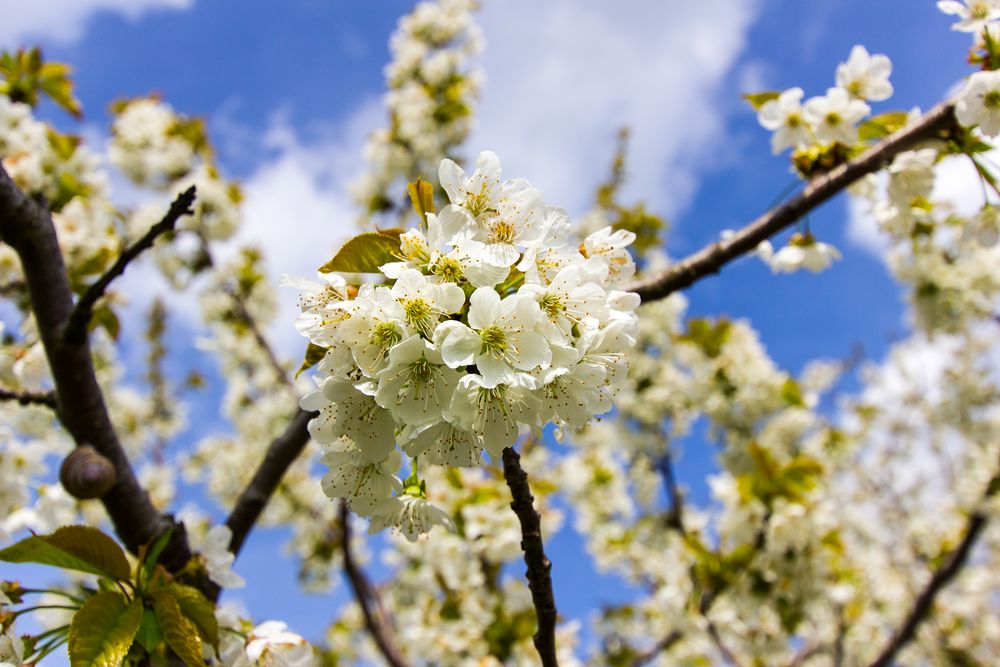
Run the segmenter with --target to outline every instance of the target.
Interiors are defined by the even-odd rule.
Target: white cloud
[[[95,14],[102,11],[118,13],[134,20],[149,9],[186,9],[194,5],[194,0],[13,0],[7,4],[0,27],[0,47],[11,48],[28,45],[34,41],[43,40],[67,43],[75,41],[81,37],[85,31],[88,20]]]
[[[686,207],[696,187],[698,171],[717,160],[724,148],[720,87],[744,47],[747,29],[755,15],[757,3],[744,0],[707,0],[697,3],[651,3],[637,0],[609,3],[598,0],[563,0],[541,3],[524,0],[485,4],[481,19],[487,41],[485,56],[486,86],[469,153],[488,148],[500,154],[506,174],[523,176],[543,190],[548,201],[578,213],[590,204],[594,185],[605,178],[618,126],[628,124],[632,129],[629,192],[646,199],[670,216]],[[738,100],[737,90],[732,90],[728,104]]]
[[[370,100],[361,105],[336,132],[317,141],[307,142],[290,126],[286,118],[280,114],[273,118],[265,137],[266,146],[275,151],[275,157],[261,165],[243,184],[245,194],[244,219],[236,240],[237,245],[251,243],[263,249],[269,272],[275,278],[283,274],[313,278],[316,268],[326,261],[340,245],[359,230],[357,226],[358,212],[345,188],[360,172],[362,147],[369,131],[382,122],[385,113],[376,101]],[[301,352],[303,340],[291,325],[295,318],[297,294],[291,289],[281,288],[279,295],[281,310],[271,328],[275,346],[285,354],[292,355]]]

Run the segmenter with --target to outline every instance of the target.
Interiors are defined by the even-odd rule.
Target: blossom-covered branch
[[[112,281],[123,274],[128,265],[143,252],[151,247],[160,235],[174,230],[177,222],[182,216],[191,214],[196,192],[195,186],[191,186],[174,200],[168,211],[160,221],[151,227],[145,235],[133,244],[124,249],[113,265],[94,283],[84,293],[77,302],[67,321],[63,334],[64,341],[71,344],[79,344],[84,340],[91,317],[93,307],[103,295]]]
[[[12,181],[4,167],[0,166],[0,238],[14,248],[21,261],[33,311],[55,385],[60,420],[78,445],[90,445],[114,464],[117,481],[101,499],[122,541],[134,552],[167,530],[172,530],[170,540],[160,559],[171,570],[180,570],[191,556],[183,525],[157,511],[139,484],[112,424],[95,373],[86,336],[79,344],[63,340],[63,331],[73,309],[72,293],[56,234],[49,211],[27,195]]]
[[[365,618],[365,624],[382,655],[391,667],[409,667],[395,642],[391,626],[386,618],[378,592],[368,579],[359,565],[355,562],[351,546],[350,515],[346,502],[342,502],[340,511],[341,531],[341,546],[344,562],[344,568],[356,599]]]
[[[962,539],[958,546],[946,557],[917,598],[905,621],[892,637],[887,645],[869,667],[886,667],[892,663],[896,654],[913,639],[920,624],[931,615],[936,597],[947,584],[958,575],[967,561],[971,551],[988,522],[988,515],[985,507],[981,507],[971,513],[965,527]],[[984,505],[1000,492],[1000,472],[989,481],[982,501]]]
[[[953,102],[944,102],[901,130],[893,134],[856,157],[809,181],[799,194],[767,212],[742,229],[726,239],[714,243],[671,265],[661,273],[626,285],[625,289],[639,294],[643,302],[661,299],[674,292],[690,286],[707,275],[718,273],[725,264],[756,249],[759,244],[791,225],[865,175],[876,172],[891,162],[894,157],[926,140],[947,137],[955,123]]]
[[[520,521],[522,537],[522,549],[527,567],[527,579],[537,617],[537,631],[533,638],[544,667],[557,667],[555,632],[557,613],[550,572],[552,563],[545,554],[541,530],[540,516],[534,507],[527,474],[521,466],[519,454],[510,446],[502,451],[504,475],[513,497],[511,506]]]
[[[0,388],[0,401],[14,401],[23,406],[34,405],[41,405],[49,408],[55,410],[57,406],[55,393],[50,391],[44,392],[36,392],[24,390],[18,391],[4,388]]]

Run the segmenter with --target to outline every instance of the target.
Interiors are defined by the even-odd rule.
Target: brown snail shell
[[[84,445],[76,448],[65,458],[61,465],[59,474],[60,482],[69,494],[78,499],[90,499],[99,498],[109,491],[116,481],[116,472],[112,462],[88,445]]]

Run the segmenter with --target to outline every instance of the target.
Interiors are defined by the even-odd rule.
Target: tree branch
[[[287,371],[280,363],[273,349],[266,339],[256,320],[250,312],[241,296],[233,289],[226,290],[232,301],[235,315],[247,326],[258,347],[267,359],[278,381],[292,389],[294,385],[288,376]]]
[[[684,634],[677,630],[672,631],[649,650],[637,656],[631,663],[631,667],[642,667],[656,658],[659,654],[668,650],[682,638]]]
[[[233,554],[238,555],[249,533],[259,518],[269,500],[279,485],[284,474],[304,449],[309,441],[308,422],[318,413],[304,411],[300,409],[280,436],[272,442],[253,477],[237,500],[226,522],[232,533],[229,549]]]
[[[63,335],[64,341],[69,344],[80,344],[86,336],[94,305],[104,294],[112,281],[123,274],[128,265],[143,252],[151,247],[159,236],[174,229],[179,218],[193,212],[191,208],[196,194],[195,186],[191,186],[184,192],[178,195],[161,221],[152,226],[143,237],[123,250],[115,262],[96,282],[89,286],[77,302],[66,323]]]
[[[55,386],[59,419],[78,445],[89,445],[112,462],[116,470],[117,482],[101,499],[119,537],[133,554],[166,530],[172,530],[170,540],[159,560],[172,571],[179,571],[189,561],[191,555],[183,525],[157,511],[138,482],[109,417],[100,387],[97,381],[86,336],[78,344],[63,341],[63,331],[73,309],[73,296],[55,229],[48,208],[22,193],[0,164],[0,239],[9,244],[19,255],[33,312]]]
[[[340,508],[341,532],[341,545],[344,561],[344,568],[357,601],[362,610],[367,628],[381,653],[391,667],[409,667],[407,663],[397,647],[391,627],[388,622],[378,592],[368,579],[359,565],[355,562],[351,546],[350,515],[346,502],[342,502]]]
[[[908,616],[876,659],[868,667],[888,667],[898,652],[915,637],[919,625],[931,615],[936,597],[941,591],[963,568],[975,543],[987,524],[988,516],[984,510],[978,509],[970,514],[961,543],[947,557],[943,563],[934,573],[922,592],[918,595]],[[1000,491],[1000,472],[990,480],[983,498],[983,504]]]
[[[12,390],[4,388],[0,388],[0,401],[15,401],[23,406],[34,405],[38,405],[47,407],[53,410],[57,410],[57,402],[55,393],[51,391],[43,392],[35,392],[24,390]]]
[[[799,194],[767,212],[726,240],[716,242],[673,264],[661,273],[626,285],[622,289],[638,293],[643,302],[661,299],[676,291],[688,287],[707,275],[718,273],[725,264],[755,249],[758,244],[791,225],[857,180],[886,166],[897,155],[926,140],[947,137],[955,124],[953,103],[945,102],[940,104],[911,124],[873,146],[860,155],[809,181]]]
[[[511,506],[520,521],[522,536],[521,545],[527,567],[527,579],[537,617],[538,628],[533,638],[535,646],[541,658],[543,667],[558,667],[555,638],[557,612],[550,573],[552,564],[545,554],[540,522],[540,516],[534,507],[527,474],[520,465],[520,456],[512,447],[503,449],[502,456],[504,477],[511,491],[513,500]]]

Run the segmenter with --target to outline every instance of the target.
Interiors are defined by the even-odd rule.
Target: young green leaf
[[[328,349],[310,342],[307,347],[304,360],[295,374],[296,379],[302,373],[311,368],[321,361]]]
[[[85,526],[68,526],[60,528],[50,535],[28,537],[0,551],[0,561],[19,563],[36,563],[85,572],[118,580],[129,580],[130,568],[124,552],[115,541],[96,528]]]
[[[135,637],[135,641],[146,650],[147,653],[153,653],[163,640],[163,634],[161,630],[154,611],[147,608],[143,610],[141,619],[138,630]]]
[[[897,131],[905,126],[908,119],[908,113],[901,111],[894,111],[875,116],[862,123],[859,127],[859,137],[862,141],[877,140],[881,139]]]
[[[780,91],[762,91],[764,92],[752,93],[747,93],[742,95],[743,99],[750,103],[754,110],[758,110],[767,102],[778,98],[780,95]]]
[[[73,618],[69,631],[68,646],[71,667],[116,667],[122,663],[132,644],[140,625],[143,612],[142,602],[137,599],[128,603],[122,594],[116,591],[103,591],[88,599]]]
[[[202,645],[197,627],[194,622],[187,618],[182,612],[177,599],[169,592],[164,590],[155,593],[151,596],[156,619],[166,641],[168,645],[188,667],[206,667],[203,659]]]
[[[214,606],[198,589],[182,584],[172,583],[165,590],[174,596],[182,614],[194,623],[202,640],[218,650],[219,636],[219,629]]]
[[[367,232],[354,237],[345,244],[330,261],[318,269],[323,273],[337,272],[350,273],[376,273],[381,265],[393,261],[397,258],[400,247],[400,238],[375,232]]]
[[[408,184],[408,193],[412,204],[421,224],[426,224],[426,214],[435,212],[432,184],[419,178],[416,181]]]

